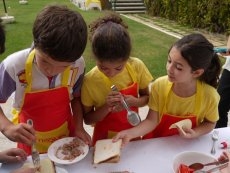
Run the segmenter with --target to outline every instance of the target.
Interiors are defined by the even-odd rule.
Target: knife
[[[31,149],[31,154],[33,163],[36,170],[40,170],[40,157],[39,153],[36,148],[35,146],[35,142],[33,142]],[[28,124],[32,126],[33,126],[33,120],[32,119],[28,119],[27,121],[27,125]]]

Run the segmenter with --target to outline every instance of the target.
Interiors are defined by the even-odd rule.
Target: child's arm
[[[102,120],[111,112],[118,112],[124,109],[122,105],[120,99],[121,101],[121,95],[119,92],[115,91],[111,91],[106,98],[105,104],[95,110],[94,106],[89,107],[85,106],[83,106],[84,108],[84,120],[86,124],[92,124],[97,123],[97,122]]]
[[[83,115],[82,106],[81,102],[80,97],[73,97],[75,98],[71,101],[71,105],[73,114],[74,121],[76,125],[76,136],[77,136],[83,140],[86,144],[90,145],[91,143],[91,139],[90,135],[86,132],[83,126]]]
[[[198,126],[194,127],[196,128],[190,129],[183,129],[185,133],[184,135],[180,130],[179,128],[178,130],[179,132],[182,137],[189,138],[196,138],[203,135],[208,133],[212,131],[215,127],[216,123],[210,122],[206,120],[203,121],[205,122],[203,122]]]
[[[230,161],[230,152],[226,150],[227,151],[223,151],[223,152],[218,159],[219,161],[222,160],[229,159]],[[227,167],[220,170],[221,173],[229,173],[230,171],[230,165],[229,163]]]
[[[35,142],[35,131],[31,125],[27,125],[26,123],[20,123],[16,125],[13,124],[5,115],[1,107],[0,108],[0,131],[9,139],[15,142],[19,142],[24,143],[28,145],[31,145],[34,140]]]
[[[139,97],[135,97],[130,95],[124,95],[124,97],[129,106],[139,107],[143,107],[144,106],[148,103],[149,97],[149,90],[150,89],[147,88],[139,90]]]
[[[147,116],[145,120],[144,120],[138,125],[130,129],[126,130],[124,130],[118,133],[113,139],[114,142],[118,140],[118,139],[122,139],[122,144],[123,146],[127,144],[130,140],[146,134],[155,129],[158,124],[158,113],[150,109]]]
[[[99,121],[103,120],[110,111],[109,112],[109,108],[105,103],[102,107],[96,109],[98,110],[95,110],[94,107],[90,107],[84,106],[84,122],[89,125],[91,125],[98,122]]]

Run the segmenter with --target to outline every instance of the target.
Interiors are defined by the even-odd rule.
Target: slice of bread
[[[41,166],[39,171],[36,171],[36,173],[56,173],[54,164],[53,163],[49,158],[45,158],[46,159],[42,159],[40,162]],[[27,162],[22,166],[25,167],[34,167],[33,163],[31,162]]]
[[[122,141],[121,139],[116,142],[112,142],[112,139],[104,139],[102,140],[98,140],[95,145],[94,154],[94,164],[105,163],[115,163],[119,162],[120,158],[121,148]]]
[[[183,131],[183,127],[188,128],[186,129],[191,129],[192,127],[192,121],[189,119],[185,119],[183,120],[182,120],[173,124],[168,128],[170,129],[175,128],[179,128],[185,135],[184,129]]]

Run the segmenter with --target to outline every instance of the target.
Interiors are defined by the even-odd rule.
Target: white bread
[[[41,165],[40,170],[41,171],[36,171],[36,173],[56,173],[55,168],[53,162],[48,158],[44,158],[46,159],[42,159],[40,162]],[[34,167],[33,163],[31,162],[27,162],[22,166],[25,167]]]
[[[103,163],[117,163],[120,159],[121,147],[122,141],[121,139],[116,142],[112,142],[112,139],[105,139],[101,140],[98,140],[95,145],[94,154],[94,164]]]
[[[185,119],[183,120],[182,120],[173,124],[168,128],[170,129],[174,128],[178,128],[184,133],[185,133],[183,129],[183,127],[188,128],[186,129],[191,129],[192,127],[192,121],[189,119]]]

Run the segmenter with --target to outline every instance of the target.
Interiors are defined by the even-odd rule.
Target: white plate
[[[83,154],[82,154],[74,159],[72,160],[67,160],[59,159],[56,155],[57,149],[61,146],[62,146],[67,143],[68,143],[74,139],[74,137],[65,137],[67,138],[63,138],[58,140],[51,144],[49,148],[48,149],[48,157],[54,162],[60,164],[72,164],[77,162],[81,160],[87,155],[89,150],[89,146],[84,143],[81,139],[77,138],[81,144],[78,148],[78,149],[83,151]]]

